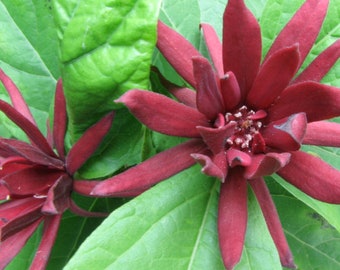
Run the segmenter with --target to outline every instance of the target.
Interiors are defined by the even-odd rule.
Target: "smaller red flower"
[[[107,115],[87,130],[81,138],[77,141],[65,156],[64,140],[67,124],[66,104],[61,81],[58,81],[55,96],[53,130],[48,132],[47,138],[40,132],[31,113],[20,92],[11,79],[0,69],[0,78],[10,96],[13,106],[0,99],[0,110],[23,130],[29,138],[30,143],[14,139],[0,138],[0,200],[4,200],[0,205],[0,269],[4,268],[18,253],[41,222],[45,224],[42,239],[32,263],[31,269],[44,269],[46,265],[57,234],[63,212],[68,209],[79,215],[92,216],[107,216],[103,213],[88,212],[78,207],[71,199],[71,192],[75,190],[84,195],[90,196],[91,185],[87,185],[85,181],[74,181],[73,177],[75,173],[94,152],[110,129],[113,119],[113,112]],[[56,152],[52,151],[55,146]]]

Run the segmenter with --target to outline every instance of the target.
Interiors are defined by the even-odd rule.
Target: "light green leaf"
[[[40,128],[45,131],[46,119],[49,108],[54,95],[56,80],[59,76],[57,42],[56,32],[54,28],[53,19],[50,13],[50,7],[47,1],[34,0],[30,1],[22,0],[4,0],[0,2],[0,29],[2,29],[0,37],[0,66],[12,79],[16,84],[22,93],[26,101],[33,110],[34,115]],[[12,136],[24,139],[25,137],[12,122],[4,119],[5,117],[1,116],[1,122]],[[0,98],[4,100],[9,101],[8,95],[0,82]]]
[[[208,179],[200,173],[198,166],[185,171],[169,180],[165,181],[113,212],[92,235],[88,238],[70,261],[65,269],[91,269],[95,267],[101,269],[186,269],[201,258],[197,255],[204,256],[201,263],[208,263],[214,269],[221,269],[221,262],[217,246],[216,223],[216,211],[218,186],[216,180]],[[204,242],[199,241],[204,239]]]
[[[275,182],[271,182],[271,190],[276,190],[271,194],[276,204],[287,239],[293,253],[295,262],[299,269],[318,270],[336,270],[340,268],[340,259],[338,251],[340,247],[340,233],[321,216],[316,212],[288,193],[278,186],[275,186]]]
[[[224,269],[220,256],[216,224],[217,220],[217,212],[219,181],[207,177],[200,172],[199,166],[193,167],[161,183],[152,189],[126,204],[112,213],[88,239],[82,245],[65,269],[92,269],[96,267],[100,269],[213,269]],[[280,269],[279,259],[273,243],[268,232],[259,207],[253,195],[250,191],[249,204],[249,224],[246,238],[246,242],[241,262],[236,269]]]
[[[124,0],[86,1],[73,1],[59,0],[54,2],[55,14],[60,42],[60,51],[62,66],[62,73],[71,125],[71,132],[75,140],[90,126],[107,112],[118,106],[113,101],[126,91],[133,88],[148,89],[149,66],[151,62],[151,57],[156,40],[156,25],[160,0],[146,0],[128,1]]]
[[[271,176],[283,187],[300,200],[313,209],[322,216],[333,226],[340,232],[340,205],[334,205],[321,202],[312,198],[290,184],[285,181],[277,175]],[[306,152],[318,156],[328,163],[332,165],[336,168],[340,169],[340,153],[337,151],[333,152],[331,148],[324,148],[313,146],[304,146],[303,149]]]

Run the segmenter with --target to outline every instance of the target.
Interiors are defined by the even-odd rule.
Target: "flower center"
[[[254,110],[250,110],[244,105],[233,113],[226,113],[225,118],[226,124],[231,123],[236,123],[233,135],[226,139],[226,145],[231,147],[236,148],[242,151],[254,153],[264,152],[265,148],[265,144],[263,139],[259,131],[262,128],[263,124],[261,120],[266,117],[267,113],[265,111],[261,110],[255,112]]]

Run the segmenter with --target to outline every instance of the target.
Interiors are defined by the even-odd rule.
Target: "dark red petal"
[[[270,175],[276,172],[287,165],[289,163],[290,159],[290,153],[267,153],[269,154],[261,155],[263,154],[256,155],[252,157],[252,161],[250,166],[246,167],[244,174],[245,179],[253,179],[258,178],[264,176]]]
[[[278,36],[275,40],[267,55],[265,59],[268,59],[272,54],[281,49],[292,45],[298,43],[300,51],[300,62],[299,67],[300,67],[313,45],[319,33],[322,24],[326,14],[328,6],[328,0],[307,0],[295,14],[285,27],[282,30]]]
[[[233,169],[226,180],[221,186],[218,211],[218,230],[219,244],[221,251],[224,264],[227,270],[231,270],[239,261],[242,253],[245,237],[247,221],[247,181],[243,178],[240,170]]]
[[[158,35],[157,43],[157,47],[163,55],[167,60],[175,69],[187,82],[193,86],[195,86],[196,81],[194,77],[192,63],[192,57],[201,55],[191,43],[182,36],[172,29],[160,21],[158,23],[157,35]]]
[[[61,159],[64,160],[65,155],[64,144],[64,139],[66,131],[67,121],[66,102],[65,97],[63,91],[62,81],[60,79],[57,84],[55,97],[54,108],[53,132],[53,141],[56,149]]]
[[[260,28],[256,19],[253,15],[247,8],[242,0],[229,0],[223,17],[223,56],[224,72],[232,71],[235,75],[239,84],[241,92],[241,100],[244,100],[253,83],[258,71],[261,59],[261,51],[262,49]]]
[[[248,182],[251,186],[259,203],[267,225],[269,231],[277,248],[282,266],[289,268],[296,268],[294,263],[292,254],[289,247],[285,236],[283,230],[276,208],[269,191],[262,177],[257,179],[253,179]]]
[[[17,233],[27,226],[34,222],[42,216],[40,209],[43,202],[43,200],[30,197],[29,198],[21,199],[10,201],[0,204],[0,240],[3,241],[8,237],[12,235]]]
[[[196,108],[196,92],[188,88],[173,88],[169,90],[180,102],[190,107],[195,108]]]
[[[245,152],[232,148],[231,148],[227,150],[226,155],[227,160],[230,167],[232,168],[236,166],[240,166],[245,167],[249,166],[251,164],[252,160],[251,156]]]
[[[17,233],[9,237],[5,240],[1,241],[0,248],[0,269],[5,269],[5,268],[11,261],[20,251],[24,246],[28,240],[29,238],[34,232],[42,221],[42,217],[31,224],[22,229]]]
[[[226,125],[225,125],[220,128],[214,128],[204,127],[198,126],[197,128],[202,137],[204,141],[212,152],[216,154],[220,152],[224,149],[226,141],[226,139],[230,137],[234,132],[236,124],[237,123],[230,123]]]
[[[164,77],[160,71],[156,67],[152,67],[151,70],[155,73],[156,73],[161,84],[173,95],[182,103],[190,107],[196,108],[196,92],[193,90],[189,88],[179,86],[171,82]]]
[[[44,221],[44,226],[42,238],[39,246],[36,252],[35,251],[35,256],[32,263],[30,267],[30,269],[34,270],[37,269],[45,269],[56,238],[58,231],[62,215],[55,215],[51,216],[45,216]]]
[[[123,102],[135,117],[149,128],[158,132],[173,136],[190,137],[201,137],[195,126],[209,126],[209,122],[205,116],[195,109],[175,101],[165,96],[152,92],[141,90],[130,90],[118,99],[117,102]]]
[[[5,200],[10,196],[10,192],[6,186],[2,184],[0,180],[0,200]]]
[[[222,54],[222,45],[217,34],[212,26],[208,24],[204,23],[200,25],[203,31],[203,35],[209,52],[210,57],[214,65],[216,71],[219,77],[223,77],[224,73],[223,69]]]
[[[81,180],[80,180],[77,180],[73,181],[73,187],[72,191],[80,194],[86,196],[96,196],[91,194],[92,191],[95,187],[97,185],[101,182],[97,181]],[[150,187],[148,187],[141,189],[128,192],[123,192],[119,194],[115,192],[115,197],[134,197],[139,195],[148,189]],[[76,209],[70,209],[71,211],[75,213]],[[72,199],[71,202],[70,208],[72,208]]]
[[[109,213],[99,212],[91,212],[83,209],[76,205],[74,201],[72,200],[70,200],[70,206],[69,210],[75,214],[79,216],[88,217],[106,217],[110,214]]]
[[[338,88],[314,82],[303,82],[303,83],[291,85],[283,92],[280,98],[272,107],[268,109],[268,121],[270,122],[284,118],[296,113],[305,112],[307,117],[307,121],[310,122],[328,119],[333,117],[340,116],[340,89]]]
[[[22,141],[11,139],[0,138],[0,149],[5,151],[13,156],[21,157],[34,164],[47,166],[59,169],[63,169],[64,165],[62,161],[56,158],[50,156],[41,151],[36,147]]]
[[[3,177],[0,182],[4,182],[9,191],[11,195],[45,195],[49,187],[53,185],[58,178],[62,172],[56,170],[52,170],[48,168],[40,167],[36,167],[32,166],[34,167],[29,167],[18,171]]]
[[[340,172],[318,157],[299,151],[291,152],[291,159],[288,165],[287,165],[276,173],[287,181],[310,196],[318,200],[335,204],[340,204]]]
[[[69,206],[70,197],[72,188],[72,178],[69,176],[65,174],[65,175],[60,176],[51,187],[48,191],[47,195],[46,200],[41,210],[44,214],[51,215],[58,215],[63,213]]]
[[[339,123],[323,121],[316,121],[318,122],[313,122],[308,124],[307,126],[306,133],[303,140],[303,144],[307,144],[314,145],[323,146],[340,147],[340,125]]]
[[[195,163],[194,159],[189,155],[193,153],[203,153],[206,149],[205,144],[199,139],[193,139],[162,152],[150,158],[136,166],[129,169],[119,174],[99,183],[93,190],[91,194],[93,196],[115,196],[116,193],[128,192],[138,190],[142,190],[146,187],[149,187],[191,166]]]
[[[340,56],[340,40],[338,40],[335,42],[316,57],[314,61],[293,81],[293,83],[297,83],[305,81],[311,80],[319,82],[327,73],[332,67],[338,59]]]
[[[218,87],[216,80],[216,75],[213,70],[211,65],[207,59],[203,57],[193,57],[193,67],[194,75],[196,79],[196,88],[197,92],[196,99],[196,104],[199,111],[206,116],[209,120],[215,120],[216,116],[220,113],[224,113],[225,111],[221,93]]]
[[[246,100],[247,104],[253,108],[260,109],[264,109],[269,107],[280,95],[282,91],[286,88],[296,72],[299,64],[299,54],[298,45],[293,46],[289,47],[279,50],[273,54],[267,60],[261,67],[252,87],[248,94]]]
[[[96,150],[111,127],[114,116],[113,111],[105,116],[99,121],[95,124],[88,128],[82,136],[72,147],[67,155],[66,160],[66,168],[70,175],[73,175],[86,161]]]
[[[2,100],[0,100],[0,110],[5,113],[8,118],[10,119],[18,126],[22,129],[33,143],[41,150],[48,155],[53,156],[51,157],[56,157],[55,153],[54,153],[49,144],[43,135],[39,130],[35,124],[34,124],[9,104]]]
[[[36,123],[21,93],[15,84],[4,72],[0,67],[0,79],[5,87],[5,88],[10,96],[13,107],[27,119],[33,124],[36,126]]]
[[[200,170],[205,174],[220,179],[221,182],[225,182],[224,181],[227,175],[228,167],[226,163],[226,159],[224,151],[218,154],[220,155],[215,155],[212,160],[209,156],[202,154],[191,154],[192,157],[199,163],[204,167]]]
[[[237,79],[234,74],[233,72],[229,71],[220,79],[221,91],[221,92],[225,106],[226,111],[231,111],[240,103],[241,99],[241,93],[239,85]]]
[[[271,147],[285,151],[295,151],[299,149],[305,134],[307,126],[307,121],[305,113],[298,113],[290,116],[286,118],[276,121],[272,122],[261,130],[261,134],[265,141],[266,145]]]

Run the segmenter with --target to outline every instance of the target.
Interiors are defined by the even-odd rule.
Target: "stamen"
[[[240,150],[245,151],[252,152],[259,147],[253,147],[254,141],[254,136],[260,135],[258,131],[262,128],[263,124],[260,120],[266,117],[266,112],[262,110],[256,112],[253,110],[248,110],[247,106],[242,106],[237,110],[233,113],[229,112],[225,114],[225,120],[226,124],[232,123],[236,124],[233,135],[226,139],[226,144],[230,147],[234,147]]]

